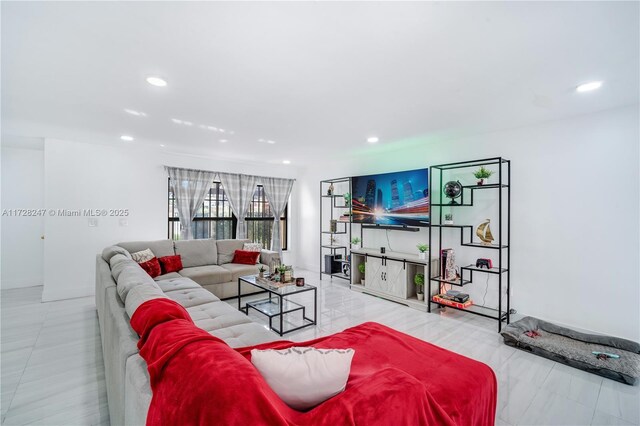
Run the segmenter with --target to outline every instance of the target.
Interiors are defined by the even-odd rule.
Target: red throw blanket
[[[138,346],[148,365],[153,395],[147,418],[147,425],[402,425],[494,425],[497,387],[494,372],[486,365],[430,344],[376,323],[365,323],[333,335],[302,343],[280,341],[234,350],[221,340],[194,325],[184,307],[168,299],[153,299],[142,304],[133,315],[131,324],[141,337]],[[274,393],[250,362],[250,349],[284,349],[293,346],[313,346],[317,348],[355,348],[351,371],[345,391],[306,412],[292,410]]]

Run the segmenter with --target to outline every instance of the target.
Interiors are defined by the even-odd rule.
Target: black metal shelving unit
[[[350,281],[351,270],[349,274],[339,273],[328,273],[324,272],[324,255],[328,253],[333,254],[341,253],[343,255],[341,262],[346,263],[351,240],[351,219],[347,222],[342,222],[337,219],[347,210],[351,218],[351,204],[347,205],[344,202],[344,196],[347,191],[351,195],[351,179],[347,177],[345,178],[330,179],[320,181],[320,279],[325,275]],[[336,235],[345,235],[347,239],[344,245],[338,244],[334,244],[331,240]],[[326,229],[331,220],[338,220],[336,232]],[[337,194],[327,195],[327,190],[331,184],[339,187]],[[330,200],[330,207],[326,210],[324,205],[325,198]],[[327,236],[331,239],[328,243],[326,241]]]
[[[497,267],[484,269],[471,265],[460,267],[460,280],[448,281],[441,278],[441,266],[439,261],[437,274],[433,273],[429,261],[428,300],[428,311],[430,313],[433,305],[450,308],[497,320],[499,333],[503,322],[510,323],[510,241],[511,167],[510,160],[500,157],[482,159],[438,165],[430,167],[429,193],[431,197],[430,226],[429,239],[429,246],[432,247],[432,234],[437,233],[439,250],[435,253],[439,260],[443,246],[443,229],[456,228],[460,230],[460,246],[491,250],[497,251],[498,257]],[[443,225],[443,208],[469,208],[474,206],[474,193],[478,190],[492,190],[497,192],[498,212],[498,244],[486,244],[474,241],[474,225]],[[466,308],[459,308],[433,301],[433,282],[438,290],[442,284],[462,287],[473,283],[474,274],[491,274],[497,276],[498,286],[498,309],[474,304]],[[453,172],[487,165],[497,172],[498,182],[484,185],[463,185],[461,196],[457,204],[442,202],[444,178]],[[432,191],[437,177],[437,192]],[[504,298],[503,288],[507,289]],[[438,194],[437,203],[434,194]],[[430,255],[434,254],[432,249]]]

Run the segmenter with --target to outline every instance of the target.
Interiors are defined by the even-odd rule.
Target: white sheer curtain
[[[247,234],[245,218],[256,189],[257,180],[257,176],[244,175],[240,174],[222,173],[218,174],[231,208],[237,218],[236,239],[245,239]]]
[[[213,183],[216,173],[207,171],[184,169],[164,166],[170,178],[170,184],[173,192],[181,226],[181,239],[192,239],[193,237],[191,225],[197,211],[201,206],[205,197]]]
[[[261,180],[265,194],[269,202],[271,210],[274,216],[274,222],[272,230],[272,237],[271,250],[277,251],[282,259],[282,254],[280,228],[280,218],[284,212],[291,192],[294,181],[293,179],[262,177]]]

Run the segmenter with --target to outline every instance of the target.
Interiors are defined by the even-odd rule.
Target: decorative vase
[[[482,186],[484,182],[484,179],[479,179],[477,183],[478,186]]]
[[[424,252],[419,252],[418,255],[419,259],[425,260],[426,258],[426,254],[428,253]]]
[[[416,296],[417,294],[417,298],[419,301],[423,301],[424,299],[424,294],[422,293],[417,293]]]
[[[259,277],[262,278],[264,278],[264,271],[260,271],[259,273]]]
[[[351,244],[352,250],[356,250],[359,249],[359,245],[357,244]]]
[[[361,279],[361,285],[365,286],[365,279]]]

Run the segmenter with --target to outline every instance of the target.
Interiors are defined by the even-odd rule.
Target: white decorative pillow
[[[143,263],[148,261],[154,258],[155,256],[153,252],[149,249],[146,249],[135,253],[131,253],[131,258],[138,263]]]
[[[351,349],[318,349],[310,347],[293,347],[285,350],[259,350],[255,349],[251,351],[251,361],[277,395],[289,406],[300,411],[311,408],[340,393],[345,389],[355,351]]]
[[[262,251],[263,247],[262,243],[244,243],[243,247],[243,251],[251,251],[258,252]]]

